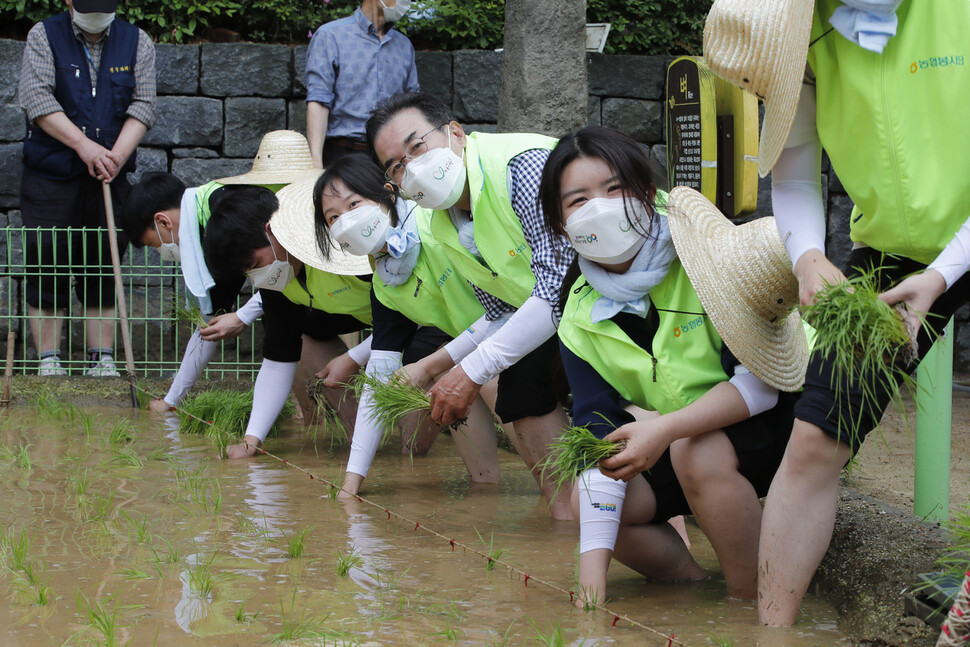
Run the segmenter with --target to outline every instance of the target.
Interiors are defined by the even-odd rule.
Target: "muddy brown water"
[[[29,406],[0,413],[0,439],[9,452],[0,453],[0,496],[3,500],[0,584],[0,645],[100,644],[217,645],[265,644],[303,629],[292,644],[478,644],[665,645],[668,641],[603,613],[575,610],[564,595],[498,567],[487,571],[486,560],[399,520],[386,518],[385,507],[459,542],[484,550],[483,540],[502,550],[501,558],[531,575],[567,589],[575,588],[577,526],[552,520],[530,477],[516,456],[501,452],[502,483],[494,486],[471,485],[449,437],[441,437],[429,457],[411,460],[388,446],[377,456],[364,493],[381,507],[332,500],[322,482],[266,456],[247,461],[218,461],[211,440],[180,434],[147,414],[116,409],[85,409],[95,422],[87,434],[79,422],[45,416]],[[714,553],[697,528],[689,525],[693,553],[713,578],[689,585],[651,584],[615,562],[610,572],[608,607],[689,645],[721,644],[806,646],[851,644],[838,630],[836,611],[820,599],[808,596],[796,629],[770,630],[758,627],[754,603],[726,600]],[[318,440],[316,449],[294,427],[266,444],[269,450],[323,478],[341,475],[348,451]],[[286,550],[291,538],[307,527],[303,557],[291,558]],[[123,420],[130,420],[132,442],[111,442],[111,430]],[[360,556],[345,578],[337,574],[338,554]],[[26,445],[32,468],[14,457]],[[15,548],[26,536],[26,549]]]

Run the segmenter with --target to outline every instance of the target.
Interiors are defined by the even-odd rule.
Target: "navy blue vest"
[[[45,19],[43,23],[53,55],[55,68],[55,84],[54,95],[69,119],[92,140],[109,149],[113,146],[127,117],[126,111],[131,102],[135,84],[135,68],[139,35],[137,27],[119,20],[113,21],[102,51],[96,88],[92,91],[87,55],[83,46],[73,31],[70,11]],[[88,173],[86,166],[72,149],[50,136],[37,125],[29,123],[23,149],[24,165],[39,174],[56,179],[66,179]],[[134,170],[135,158],[133,153],[121,173]]]

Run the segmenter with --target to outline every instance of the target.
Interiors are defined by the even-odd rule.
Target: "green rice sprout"
[[[275,543],[283,545],[287,553],[290,558],[297,558],[302,557],[305,553],[305,538],[312,529],[312,525],[294,531],[291,535],[287,535],[285,531],[281,530],[281,533],[286,541],[281,541],[273,540]]]
[[[177,296],[173,298],[172,309],[173,316],[176,321],[186,323],[198,328],[204,328],[208,325],[202,313],[198,303],[194,298],[187,298],[181,302]]]
[[[187,568],[186,573],[187,582],[191,591],[202,597],[209,597],[217,583],[217,579],[213,574],[211,568],[216,556],[215,552],[206,555],[198,553],[195,557],[194,564],[190,564]]]
[[[18,451],[14,455],[14,461],[17,467],[22,470],[28,472],[33,470],[33,463],[28,450],[30,444],[21,444]]]
[[[116,647],[121,644],[116,635],[117,629],[124,625],[119,625],[119,615],[120,601],[114,603],[114,607],[110,609],[106,606],[106,601],[97,601],[92,605],[80,589],[75,589],[75,600],[79,613],[86,617],[90,627],[102,635],[105,647]]]
[[[627,446],[625,441],[615,442],[596,437],[587,426],[576,426],[565,429],[559,437],[550,444],[549,451],[538,466],[543,482],[549,481],[556,485],[556,495],[562,487],[572,482],[578,475],[597,464],[601,460],[617,454]]]
[[[202,392],[185,400],[178,411],[180,419],[180,433],[199,434],[213,439],[222,452],[229,443],[239,439],[244,435],[252,408],[252,391],[245,392],[222,389],[216,389]],[[278,434],[281,424],[292,416],[295,408],[288,400],[269,433]]]
[[[709,632],[708,637],[714,645],[716,647],[734,647],[734,638],[729,634],[725,635],[717,634],[713,632]]]
[[[63,399],[59,398],[47,388],[43,388],[33,400],[33,405],[41,416],[50,419],[58,420],[64,418],[68,413],[68,406]]]
[[[116,574],[123,579],[127,581],[134,581],[151,579],[152,575],[146,571],[133,567],[116,570]]]
[[[255,614],[247,613],[244,610],[244,604],[241,603],[235,610],[234,617],[237,622],[245,623],[249,624],[256,620],[260,612],[256,612]]]
[[[154,560],[156,564],[174,564],[179,562],[181,558],[178,549],[173,545],[171,541],[167,539],[162,539],[167,543],[167,548],[160,554],[158,550],[152,547],[152,552],[154,556]]]
[[[306,387],[308,396],[316,403],[316,409],[317,423],[330,433],[330,449],[345,446],[349,440],[350,432],[340,415],[338,410],[329,400],[325,394],[324,380],[320,378],[313,378],[307,381]],[[316,427],[315,425],[312,440],[316,441]]]
[[[845,420],[842,406],[838,407],[839,427],[847,432],[849,441],[857,438],[865,411],[878,407],[877,392],[885,389],[893,403],[902,408],[899,384],[905,384],[911,391],[917,387],[907,369],[917,357],[918,350],[915,331],[910,333],[898,307],[890,306],[879,299],[878,272],[883,268],[875,268],[841,283],[827,284],[816,296],[815,302],[802,310],[803,318],[815,328],[814,351],[832,363],[832,385],[837,403],[841,402],[850,388],[861,389],[862,402],[853,420]]]
[[[125,519],[130,527],[131,531],[130,535],[136,543],[142,544],[150,541],[152,537],[151,532],[151,524],[146,513],[138,517],[134,517],[123,510],[119,510],[119,514]]]
[[[416,385],[405,379],[394,376],[386,382],[361,372],[355,379],[355,388],[360,394],[365,386],[371,388],[374,405],[371,420],[385,429],[381,444],[385,444],[394,428],[408,416],[417,412],[429,413],[431,405],[428,394]]]
[[[113,504],[114,496],[114,490],[107,495],[96,494],[92,499],[84,499],[91,511],[89,520],[103,525],[108,521],[115,509]]]
[[[27,529],[23,528],[18,535],[11,530],[5,530],[0,540],[7,567],[12,571],[23,571],[28,567],[30,560],[31,538],[27,533]]]
[[[113,455],[110,461],[115,464],[124,466],[142,468],[145,464],[145,460],[129,447],[125,447],[123,448],[112,451]]]
[[[89,471],[87,467],[79,467],[75,472],[67,477],[68,482],[76,497],[80,497],[85,494],[91,483]]]
[[[495,565],[501,558],[504,553],[504,550],[500,544],[497,545],[494,540],[494,533],[492,533],[488,542],[487,543],[477,529],[475,529],[476,534],[484,547],[487,555],[486,571],[490,571],[493,570]]]
[[[337,557],[337,574],[341,577],[346,577],[352,569],[360,566],[363,562],[362,556],[358,551],[356,547],[351,547],[350,553],[344,555],[337,551],[334,552]]]
[[[548,647],[565,647],[566,642],[560,624],[553,625],[548,632],[543,632],[531,618],[529,621],[532,625],[536,633],[533,642],[536,645],[540,645]]]
[[[324,624],[329,617],[329,612],[323,619],[318,619],[313,616],[307,616],[307,609],[303,609],[298,620],[294,614],[296,591],[294,589],[289,613],[288,615],[281,598],[280,602],[282,623],[281,631],[270,638],[274,644],[304,639],[313,640],[322,640],[331,639],[335,641],[341,638],[345,639],[350,637],[341,632],[324,629]]]
[[[130,419],[124,418],[117,420],[109,434],[108,439],[111,444],[126,444],[133,441],[132,428],[132,423]]]

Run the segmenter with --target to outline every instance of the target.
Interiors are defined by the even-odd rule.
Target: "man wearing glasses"
[[[447,425],[465,417],[482,384],[500,374],[496,410],[503,422],[513,424],[516,447],[551,502],[553,518],[571,519],[567,487],[555,499],[555,486],[542,483],[534,467],[568,423],[553,389],[552,370],[558,355],[556,332],[559,313],[553,308],[574,253],[567,240],[548,231],[536,201],[543,167],[556,139],[534,134],[465,134],[448,107],[430,94],[414,93],[397,95],[379,103],[367,123],[367,138],[390,182],[421,206],[433,210],[432,232],[460,274],[469,280],[485,310],[489,338],[474,348],[448,348],[406,368],[411,379],[420,384],[454,366],[431,390],[432,420]]]

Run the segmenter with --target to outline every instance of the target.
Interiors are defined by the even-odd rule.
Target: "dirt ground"
[[[916,407],[911,399],[905,398],[906,422],[901,414],[891,408],[883,419],[880,433],[876,432],[867,439],[857,457],[856,463],[845,479],[845,485],[862,493],[909,512],[913,512],[915,433]],[[950,500],[950,519],[959,510],[970,505],[970,392],[955,389],[953,393],[952,418]],[[956,383],[970,384],[970,374],[954,375]]]

